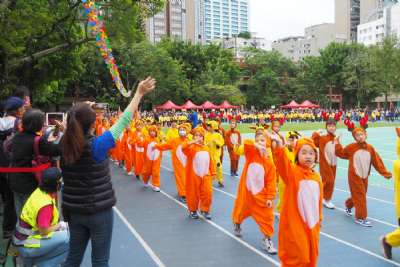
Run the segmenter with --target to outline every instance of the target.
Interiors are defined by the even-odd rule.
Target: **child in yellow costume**
[[[398,220],[399,227],[400,225],[400,128],[396,128],[397,136],[398,136],[397,141],[397,154],[399,159],[395,160],[393,164],[394,187],[395,197],[395,201],[396,213]],[[381,243],[383,250],[384,256],[388,259],[392,259],[392,247],[400,247],[400,227],[396,229],[396,230],[381,237]]]
[[[218,122],[214,121],[211,121],[207,123],[207,131],[208,131],[205,137],[205,142],[208,147],[209,147],[210,151],[211,157],[215,164],[217,173],[216,178],[220,187],[224,187],[223,173],[222,166],[221,157],[223,146],[225,143],[223,136],[221,134],[220,135]]]
[[[286,144],[285,142],[286,149],[285,149],[290,162],[295,163],[295,158],[294,149],[296,145],[297,141],[301,136],[297,131],[288,131],[286,135]],[[285,189],[285,185],[282,179],[278,179],[278,188],[279,196],[278,201],[276,205],[276,209],[279,214],[281,211],[283,200],[284,193]]]

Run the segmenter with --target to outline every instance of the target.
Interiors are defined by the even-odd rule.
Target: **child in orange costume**
[[[144,161],[144,150],[145,152],[144,144],[144,140],[145,136],[143,133],[143,129],[144,125],[143,121],[139,120],[140,121],[137,121],[135,125],[134,136],[132,140],[131,140],[133,147],[134,173],[136,177],[139,181],[141,174],[142,176]]]
[[[341,120],[340,119],[341,113],[337,113],[334,117],[330,117],[327,113],[323,112],[322,115],[323,118],[326,122],[326,134],[322,136],[323,132],[322,130],[312,133],[312,138],[315,144],[319,149],[319,169],[322,179],[324,187],[324,197],[323,204],[326,208],[330,209],[334,209],[335,205],[331,201],[334,189],[335,180],[336,176],[336,172],[337,158],[335,154],[335,134],[337,121]]]
[[[173,167],[176,183],[177,191],[179,196],[179,200],[184,203],[186,203],[186,199],[185,176],[185,171],[187,159],[186,155],[182,152],[182,144],[188,141],[187,136],[190,130],[186,124],[182,124],[177,128],[179,136],[178,138],[174,138],[170,139],[165,143],[155,146],[155,148],[162,151],[171,150]]]
[[[134,166],[134,147],[132,144],[135,137],[134,138],[134,133],[132,127],[132,125],[130,125],[128,129],[127,127],[127,134],[125,152],[125,167],[128,175],[132,175],[133,174]]]
[[[348,179],[351,197],[347,199],[345,203],[346,207],[346,212],[348,216],[352,216],[352,208],[355,207],[355,221],[356,223],[366,227],[371,227],[372,225],[367,219],[367,213],[366,196],[368,184],[368,179],[372,165],[383,177],[390,179],[392,175],[385,167],[383,162],[379,155],[372,146],[366,143],[367,134],[366,131],[368,118],[367,116],[360,120],[360,127],[354,127],[354,123],[346,119],[345,123],[356,142],[348,145],[344,149],[336,138],[335,154],[340,158],[349,160],[348,175]]]
[[[158,192],[160,191],[160,171],[162,156],[162,152],[154,147],[158,144],[158,129],[156,125],[151,125],[148,129],[149,135],[144,141],[144,155],[143,178],[144,186],[147,187],[149,186],[148,183],[151,175],[152,187],[153,191]]]
[[[212,199],[212,182],[213,178],[216,174],[215,164],[211,157],[210,150],[204,143],[206,131],[200,126],[193,130],[194,140],[186,143],[182,146],[183,153],[187,156],[186,173],[186,200],[191,219],[198,219],[199,217],[197,211],[199,207],[202,215],[209,220],[211,219],[210,210]]]
[[[241,236],[241,230],[240,225],[247,217],[251,216],[259,226],[261,231],[264,235],[262,242],[262,248],[270,254],[276,254],[276,250],[271,240],[274,230],[274,222],[273,203],[276,193],[276,172],[275,167],[270,157],[270,150],[267,150],[267,137],[262,133],[255,136],[255,143],[251,140],[246,140],[242,146],[236,145],[235,150],[238,154],[244,154],[246,160],[239,184],[238,191],[232,216],[235,227],[235,236]]]
[[[273,151],[275,164],[279,174],[285,185],[285,190],[283,204],[280,216],[278,239],[279,244],[278,253],[280,259],[282,263],[281,267],[316,267],[318,258],[319,244],[320,224],[322,220],[322,193],[323,187],[321,179],[318,173],[313,170],[317,159],[317,150],[312,139],[304,138],[299,139],[295,148],[295,164],[291,163],[290,159],[281,139],[275,136],[270,137],[276,145]]]
[[[238,176],[238,165],[240,156],[238,154],[234,153],[234,146],[236,145],[240,145],[241,143],[241,136],[240,132],[236,130],[236,120],[232,119],[231,123],[230,128],[229,130],[225,132],[225,141],[228,151],[230,157],[231,165],[231,176]]]

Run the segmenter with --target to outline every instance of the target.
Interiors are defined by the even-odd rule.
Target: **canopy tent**
[[[224,102],[217,107],[220,109],[234,109],[239,108],[239,106],[235,106],[230,104],[229,102],[225,100],[226,101],[222,101]]]
[[[300,104],[298,108],[308,108],[312,109],[315,108],[319,108],[320,106],[313,103],[308,100],[305,100],[304,102]]]
[[[293,99],[290,103],[285,105],[281,106],[281,108],[286,109],[290,109],[299,108],[300,105],[295,101]]]
[[[192,101],[189,100],[179,108],[184,109],[202,109],[202,107],[200,106],[195,105]]]
[[[177,109],[181,109],[181,106],[176,105],[176,104],[169,100],[170,101],[168,101],[161,105],[156,107],[157,110],[166,110]]]
[[[200,107],[203,109],[215,109],[219,108],[218,106],[209,101],[205,101]]]

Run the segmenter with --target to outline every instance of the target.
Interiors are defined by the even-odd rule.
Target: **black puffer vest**
[[[67,166],[62,160],[61,167],[63,175],[64,185],[63,194],[63,209],[68,213],[70,212],[75,213],[92,214],[112,207],[117,203],[112,185],[109,167],[109,160],[107,159],[100,163],[98,163],[93,159],[91,145],[92,137],[88,137],[81,158],[75,163]]]

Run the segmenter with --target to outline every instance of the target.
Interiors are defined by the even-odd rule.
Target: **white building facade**
[[[226,38],[230,38],[237,35],[242,32],[249,32],[249,7],[248,0],[199,0],[199,13],[205,14],[199,19],[203,19],[198,31],[203,32],[202,38],[203,43],[210,43],[215,39]]]

